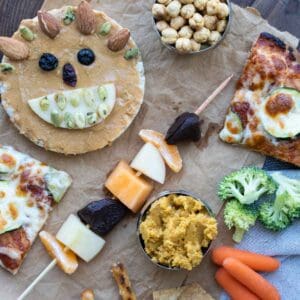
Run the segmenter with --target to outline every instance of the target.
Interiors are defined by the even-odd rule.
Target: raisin
[[[199,140],[201,136],[201,133],[199,116],[194,113],[185,112],[178,116],[170,127],[166,135],[166,139],[167,143],[172,145],[177,143],[179,142],[191,140],[195,142]]]
[[[70,63],[66,63],[63,67],[63,79],[64,83],[72,87],[75,87],[77,83],[77,76],[74,68]]]
[[[119,200],[109,199],[111,198],[106,198],[101,200],[91,202],[86,206],[80,210],[77,213],[82,222],[89,225],[91,230],[100,236],[106,234],[124,217],[128,210]]]
[[[47,71],[51,71],[57,68],[58,64],[58,60],[53,54],[49,53],[43,53],[39,60],[39,65],[42,70]]]
[[[87,48],[83,48],[85,49],[81,49],[77,54],[77,58],[79,62],[83,65],[91,65],[95,60],[95,56],[94,52],[91,49]]]

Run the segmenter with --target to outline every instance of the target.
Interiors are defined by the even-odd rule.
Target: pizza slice
[[[228,109],[223,128],[219,135],[222,140],[229,143],[242,145],[266,155],[272,156],[287,162],[300,166],[300,65],[296,58],[296,54],[292,48],[285,45],[285,43],[278,38],[263,31],[253,45],[248,59],[241,76],[237,84],[236,91]]]
[[[0,146],[0,265],[13,274],[17,273],[24,259],[35,239],[38,233],[44,224],[54,204],[60,201],[71,184],[71,177],[65,172],[56,170],[37,160],[25,154],[19,152],[9,146]]]

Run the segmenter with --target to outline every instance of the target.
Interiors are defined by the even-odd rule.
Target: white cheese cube
[[[106,242],[100,237],[93,232],[87,227],[83,224],[77,216],[71,214],[68,218],[63,224],[57,234],[56,237],[59,241],[69,248],[75,253],[82,259],[87,262],[91,260],[100,252]]]

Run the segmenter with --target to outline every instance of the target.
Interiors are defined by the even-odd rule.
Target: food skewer
[[[26,289],[17,299],[17,300],[21,300],[25,299],[32,290],[42,278],[44,278],[45,275],[56,266],[57,262],[57,260],[55,259],[53,259],[50,264],[46,267]]]
[[[200,127],[201,123],[199,117],[199,116],[206,108],[216,97],[228,84],[234,75],[232,74],[216,88],[210,96],[193,112],[185,112],[179,115],[175,120],[168,130],[166,136],[166,140],[168,144],[173,145],[179,142],[184,141],[191,140],[195,142],[199,140],[201,136],[201,132]]]
[[[75,272],[78,266],[77,256],[87,262],[93,259],[101,250],[105,244],[104,240],[89,229],[89,225],[84,225],[79,218],[71,214],[66,221],[65,221],[55,237],[48,232],[42,231],[39,233],[42,242],[51,257],[54,258],[51,262],[25,290],[18,298],[17,300],[23,300],[44,277],[45,275],[57,265],[66,273],[70,275]],[[84,248],[89,240],[93,247],[90,246],[85,252]],[[76,241],[80,235],[81,237],[81,241]]]
[[[215,98],[227,85],[229,83],[233,76],[233,74],[231,74],[228,78],[221,83],[212,93],[196,110],[194,113],[197,115],[200,115],[205,109]]]
[[[78,266],[77,259],[77,255],[87,262],[94,258],[101,250],[105,242],[98,234],[105,234],[107,232],[100,229],[95,231],[95,228],[91,231],[86,218],[86,214],[89,209],[89,205],[94,203],[92,201],[86,208],[81,210],[78,214],[83,221],[88,224],[84,225],[77,217],[71,214],[62,226],[55,238],[50,234],[44,231],[40,232],[40,237],[43,243],[53,260],[38,276],[16,300],[23,300],[44,277],[45,275],[57,265],[67,274],[71,274],[76,271]],[[196,110],[194,113],[190,113],[186,112],[178,116],[173,124],[168,131],[167,136],[172,132],[172,139],[181,129],[181,141],[182,139],[182,131],[192,131],[194,135],[199,131],[198,135],[200,139],[200,125],[199,116],[215,98],[227,85],[233,76],[231,75],[223,82],[220,85]],[[93,235],[88,238],[98,238],[98,246],[96,250],[92,251],[92,255],[88,253],[88,257],[80,255],[83,250],[80,246],[87,243],[80,241],[78,248],[70,246],[72,243],[72,239],[66,237],[68,232],[76,236],[76,229],[79,231],[85,231],[85,235]],[[168,145],[164,141],[163,135],[157,137],[159,141],[158,144],[153,143],[161,153],[165,160],[166,158],[163,154],[164,151],[171,151],[177,153],[178,158],[181,159],[176,146]],[[135,167],[135,173],[129,166],[122,167],[122,169],[130,168],[133,173],[135,178],[139,178],[142,174],[149,175]],[[141,205],[133,207],[121,199],[120,199],[126,206],[134,212],[138,211]],[[173,171],[176,172],[180,171],[183,164],[179,162],[177,168],[170,166],[167,160],[165,161]],[[143,140],[147,143],[147,133],[151,131],[144,130],[144,133],[140,134]],[[151,192],[152,188],[149,184],[144,198],[146,198],[146,194]],[[67,266],[63,263],[69,263],[67,255],[69,255],[71,260],[71,265]],[[187,132],[185,139],[192,138],[187,136],[191,133]],[[82,232],[81,233],[83,239],[88,239]],[[119,214],[120,219],[125,212],[124,211]],[[51,240],[47,246],[47,238]],[[106,187],[110,186],[106,181]],[[163,183],[164,179],[158,182]],[[51,246],[51,241],[53,242]]]

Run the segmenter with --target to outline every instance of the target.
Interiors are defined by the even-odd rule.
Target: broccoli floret
[[[219,185],[218,194],[221,200],[225,200],[236,199],[242,204],[250,204],[258,200],[260,196],[266,193],[270,194],[274,193],[277,187],[276,183],[272,179],[265,171],[259,168],[255,167],[245,167],[226,176],[222,180]]]
[[[289,215],[289,211],[290,207],[293,203],[292,199],[288,193],[279,188],[276,194],[276,197],[274,201],[267,201],[262,204],[259,210],[259,219],[263,225],[265,227],[272,230],[277,231],[284,229],[291,224],[291,218]]]
[[[279,195],[285,191],[287,192],[289,196],[287,200],[286,201],[286,206],[288,206],[288,215],[291,219],[298,218],[300,217],[300,180],[292,179],[283,175],[279,172],[276,172],[271,175],[275,182],[277,182],[279,186],[278,192],[278,196]]]
[[[293,219],[300,217],[300,181],[285,176],[278,172],[271,175],[275,182],[279,185],[274,202],[267,202],[263,203],[259,210],[259,218],[262,223],[266,228],[278,231],[283,229],[290,225]]]
[[[238,200],[232,200],[227,203],[224,210],[224,221],[228,228],[230,229],[234,227],[235,231],[233,235],[233,240],[238,243],[242,240],[244,233],[249,230],[249,228],[255,224],[258,214],[257,210],[250,205],[242,205]]]

